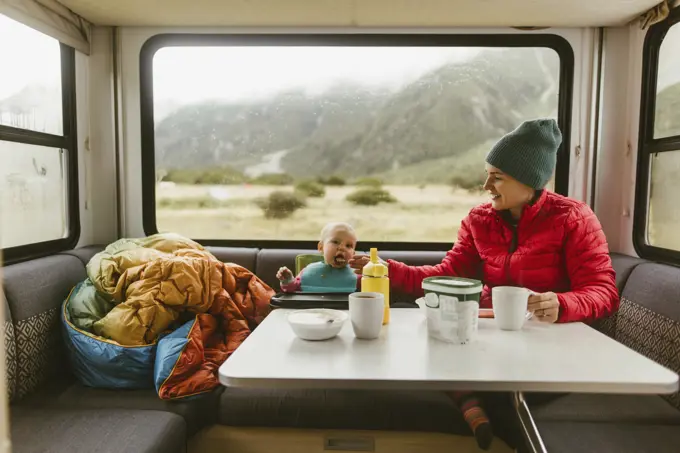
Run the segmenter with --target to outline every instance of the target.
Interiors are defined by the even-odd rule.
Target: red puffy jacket
[[[480,279],[485,283],[480,303],[481,308],[491,308],[491,287],[505,285],[525,287],[537,292],[557,292],[560,305],[559,322],[588,321],[607,316],[618,310],[619,298],[607,243],[600,224],[592,210],[584,203],[544,190],[534,204],[526,207],[516,228],[512,227],[501,215],[488,204],[474,208],[462,222],[457,241],[440,265],[413,267],[388,259],[390,281],[394,287],[408,293],[422,295],[421,283],[424,278],[432,276],[455,276]]]

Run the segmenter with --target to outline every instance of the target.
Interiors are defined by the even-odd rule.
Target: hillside
[[[35,85],[29,85],[10,96],[0,100],[0,124],[43,132],[58,134],[62,134],[62,108],[61,89],[53,86]]]
[[[675,135],[680,135],[680,82],[666,88],[660,92],[657,96],[655,126],[655,132],[654,134],[656,138],[667,137]]]
[[[484,158],[496,141],[490,140],[460,155],[428,160],[376,175],[387,184],[402,184],[406,185],[429,184],[451,184],[453,177],[464,177],[467,183],[465,186],[481,186],[485,181]]]
[[[320,95],[310,96],[301,91],[285,92],[265,101],[238,104],[213,102],[185,106],[167,116],[158,123],[156,131],[157,167],[162,169],[185,168],[204,168],[229,165],[244,170],[271,161],[273,152],[280,168],[274,170],[298,176],[310,177],[333,173],[348,177],[378,174],[436,160],[458,156],[491,139],[497,138],[527,118],[556,115],[559,60],[553,51],[542,49],[514,49],[510,50],[487,50],[468,62],[446,65],[428,73],[396,92],[376,92],[353,84],[338,85]]]

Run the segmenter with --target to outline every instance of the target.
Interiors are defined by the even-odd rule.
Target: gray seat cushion
[[[656,314],[661,315],[675,322],[680,323],[680,268],[651,262],[647,262],[639,265],[633,269],[624,289],[621,294],[622,298],[635,303]]]
[[[543,422],[560,421],[603,422],[629,422],[653,424],[680,424],[680,412],[663,399],[654,395],[617,395],[583,394],[573,393],[547,403],[535,405],[530,405],[530,410],[540,429]]]
[[[60,253],[74,256],[80,259],[85,266],[91,259],[94,255],[102,251],[107,245],[91,245],[89,246],[82,247],[75,249],[62,252]]]
[[[214,256],[223,262],[229,262],[237,264],[253,272],[256,272],[256,262],[258,254],[258,249],[254,248],[219,247],[211,246],[206,247]]]
[[[442,393],[434,392],[334,390],[294,390],[227,388],[221,398],[219,421],[222,425],[317,429],[385,430],[402,430],[436,432],[469,435],[470,430],[449,398]]]
[[[217,258],[224,262],[232,262],[242,266],[254,272],[255,271],[258,249],[254,248],[220,247],[218,246],[209,246],[205,248],[210,251]],[[96,253],[98,253],[104,249],[106,245],[91,245],[60,253],[62,254],[74,256],[78,258],[86,265]]]
[[[45,452],[64,453],[182,453],[186,451],[185,425],[181,417],[167,412],[120,410],[56,410],[50,409],[40,410],[24,408],[12,408],[11,417],[12,453],[41,453]]]
[[[680,426],[660,425],[613,423],[550,422],[538,427],[548,452],[553,453],[677,453],[680,449]]]
[[[390,259],[401,262],[411,266],[435,265],[440,264],[446,255],[446,252],[442,251],[383,251],[379,252],[381,259]]]
[[[195,399],[172,401],[161,400],[153,389],[143,390],[111,390],[86,387],[76,383],[67,385],[63,384],[54,385],[37,392],[21,402],[21,407],[28,407],[58,409],[120,409],[162,411],[174,413],[182,417],[185,421],[187,434],[191,436],[204,427],[216,422],[219,402],[223,387],[213,392]]]
[[[622,292],[624,287],[634,268],[640,264],[648,261],[642,259],[618,253],[611,253],[610,256],[612,261],[612,265],[616,274],[616,285],[620,293]]]

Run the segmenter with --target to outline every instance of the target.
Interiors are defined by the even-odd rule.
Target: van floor
[[[326,453],[330,451],[367,451],[375,453],[481,453],[473,437],[436,433],[378,431],[314,430],[279,428],[237,427],[214,425],[205,428],[189,441],[188,453],[225,453],[229,452],[248,453],[268,453],[275,451],[282,453]],[[514,452],[500,439],[496,438],[487,453],[510,453]]]

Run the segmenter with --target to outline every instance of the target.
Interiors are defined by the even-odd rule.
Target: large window
[[[635,232],[635,245],[642,256],[676,261],[680,259],[680,206],[678,202],[678,187],[676,182],[680,177],[680,11],[676,9],[667,20],[652,27],[648,33],[645,46],[641,130],[640,135],[640,156],[638,160],[638,179],[636,199]]]
[[[360,241],[442,248],[454,241],[461,221],[471,208],[488,200],[481,189],[485,176],[483,158],[495,141],[525,120],[540,117],[558,118],[567,138],[574,54],[567,42],[554,35],[462,36],[191,36],[163,35],[152,38],[142,51],[142,100],[145,231],[173,231],[198,239],[257,245],[315,241],[325,222],[348,221],[357,229]],[[557,175],[550,187],[564,193],[568,183],[568,155],[560,152]]]
[[[52,38],[4,16],[0,15],[0,113],[0,246],[7,262],[73,246],[78,233],[77,179],[75,154],[74,87],[74,51]]]

